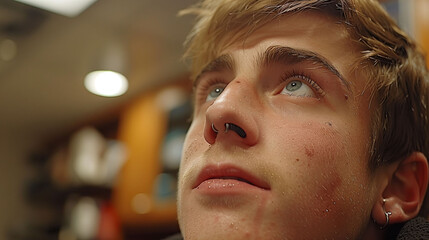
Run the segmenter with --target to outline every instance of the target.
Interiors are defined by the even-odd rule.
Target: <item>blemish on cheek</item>
[[[313,157],[315,152],[316,151],[312,148],[309,148],[305,147],[305,154],[309,157]]]
[[[347,99],[348,101],[349,96],[348,95],[344,95],[346,101]]]
[[[233,223],[230,223],[229,227],[234,229],[235,228],[239,228],[235,226],[235,223],[231,222]]]
[[[301,160],[297,158],[296,161],[297,162],[299,162]]]
[[[332,123],[330,122],[325,122],[325,124],[331,127],[332,125]]]

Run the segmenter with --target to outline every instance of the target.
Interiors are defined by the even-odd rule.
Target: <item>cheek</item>
[[[178,206],[178,217],[181,223],[184,224],[182,218],[187,218],[186,216],[190,211],[182,211],[182,208],[187,209],[184,205],[186,205],[186,201],[182,201],[182,198],[187,196],[186,195],[190,193],[186,193],[187,189],[184,185],[188,180],[189,182],[190,171],[195,163],[196,165],[195,157],[204,150],[201,148],[206,145],[203,144],[204,139],[201,133],[202,129],[198,122],[193,122],[190,127],[187,133],[183,148],[180,166],[179,171],[177,204]]]
[[[312,202],[312,210],[319,215],[324,215],[332,211],[338,203],[337,197],[339,189],[343,184],[343,179],[341,173],[343,164],[346,159],[343,155],[345,149],[344,144],[339,135],[332,127],[329,128],[323,125],[317,124],[312,124],[312,128],[299,134],[300,140],[303,144],[297,148],[297,159],[300,159],[296,166],[299,170],[301,182],[301,188]]]
[[[198,122],[193,122],[187,133],[183,149],[181,161],[181,167],[189,163],[190,159],[196,154],[202,151],[203,148],[207,148],[209,146],[206,142],[203,137],[202,130],[203,132],[203,126]]]
[[[350,210],[351,206],[360,205],[363,197],[366,193],[365,186],[367,186],[366,157],[365,149],[355,146],[353,141],[359,141],[350,132],[340,131],[334,122],[313,122],[303,124],[296,128],[289,128],[287,134],[283,134],[284,138],[279,141],[276,147],[279,156],[283,156],[278,161],[276,168],[282,171],[278,173],[283,184],[278,188],[290,190],[282,192],[285,205],[280,208],[291,210],[285,214],[290,215],[292,211],[298,216],[291,223],[296,228],[302,225],[307,226],[310,222],[321,226],[329,224],[330,228],[335,227],[345,227],[347,220],[354,218],[354,213]]]
[[[183,148],[182,154],[179,171],[179,180],[178,184],[179,190],[179,200],[183,191],[186,191],[186,188],[182,185],[189,181],[192,174],[196,173],[191,171],[197,167],[195,166],[202,163],[198,160],[202,155],[210,146],[205,140],[202,133],[204,124],[199,123],[202,121],[194,121],[191,125],[186,136]]]

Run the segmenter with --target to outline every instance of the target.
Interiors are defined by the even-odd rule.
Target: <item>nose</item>
[[[258,97],[258,93],[251,83],[248,83],[244,81],[235,80],[230,82],[221,94],[206,111],[206,119],[204,131],[204,138],[209,144],[213,144],[217,141],[224,142],[230,144],[243,144],[247,146],[252,146],[256,144],[259,138],[259,128],[256,120],[258,112],[255,109]]]

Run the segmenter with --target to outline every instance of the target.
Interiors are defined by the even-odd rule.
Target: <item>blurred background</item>
[[[191,16],[177,17],[178,11],[195,3],[195,0],[94,0],[90,1],[72,0],[72,4],[61,9],[58,3],[67,1],[54,0],[55,5],[44,6],[47,0],[41,0],[31,3],[27,0],[0,0],[0,240],[39,239],[160,239],[178,231],[175,203],[177,173],[184,136],[189,125],[191,87],[188,79],[187,66],[180,58],[184,51],[183,44],[194,20]],[[429,0],[394,0],[382,2],[401,27],[414,37],[425,50],[429,45]],[[101,90],[97,85],[96,73],[103,76]]]

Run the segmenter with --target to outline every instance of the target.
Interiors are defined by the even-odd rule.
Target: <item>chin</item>
[[[277,239],[281,240],[285,239],[285,232],[279,232],[280,229],[275,229],[281,225],[274,222],[265,222],[265,218],[260,214],[267,214],[258,210],[259,204],[255,204],[249,201],[243,202],[239,205],[232,199],[225,200],[224,203],[217,202],[213,203],[210,208],[200,205],[191,199],[186,198],[179,202],[185,203],[180,206],[179,217],[180,228],[185,239],[188,240],[229,240],[272,239]]]

